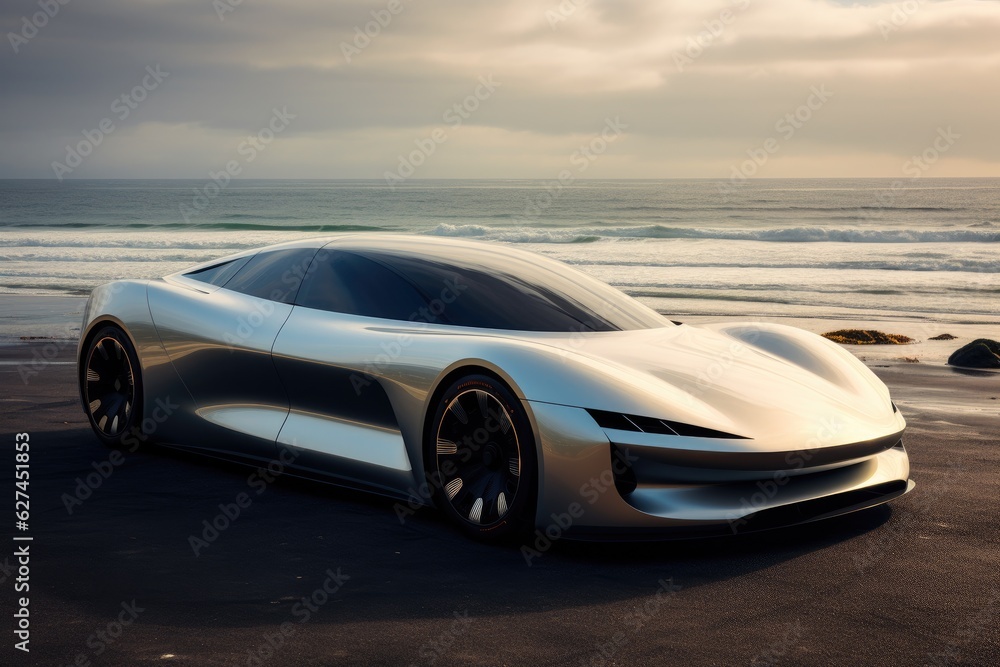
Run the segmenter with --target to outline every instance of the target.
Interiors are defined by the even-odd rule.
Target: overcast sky
[[[850,3],[825,0],[620,1],[604,0],[378,0],[371,2],[290,0],[4,0],[0,11],[5,42],[0,47],[0,178],[53,178],[64,164],[63,177],[201,178],[235,163],[245,178],[377,178],[412,166],[417,178],[483,177],[549,178],[586,160],[585,178],[730,177],[734,168],[759,176],[1000,176],[1000,2],[964,0]],[[67,146],[89,153],[79,160],[67,155]]]

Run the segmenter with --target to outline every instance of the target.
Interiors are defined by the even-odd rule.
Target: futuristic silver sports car
[[[696,327],[672,322],[634,299],[560,262],[500,245],[416,237],[359,235],[278,245],[205,263],[155,281],[124,280],[98,287],[87,304],[79,350],[79,383],[84,407],[98,439],[115,448],[147,440],[260,466],[278,460],[286,473],[374,491],[401,499],[397,511],[434,503],[470,535],[499,540],[550,528],[563,537],[656,537],[742,532],[811,521],[881,504],[911,490],[908,459],[901,438],[905,425],[882,382],[851,354],[817,335],[775,324],[747,323]]]

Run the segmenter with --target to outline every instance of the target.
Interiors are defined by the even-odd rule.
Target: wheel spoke
[[[485,418],[488,414],[488,405],[489,395],[487,392],[480,390],[476,390],[476,396],[480,414]]]
[[[454,442],[444,439],[439,438],[437,442],[437,453],[440,455],[452,455],[457,453],[458,445]]]
[[[119,408],[116,413],[116,417],[124,426],[129,410],[129,401],[127,397],[123,396],[120,404]]]
[[[91,402],[92,409],[91,411],[95,418],[97,419],[103,416],[108,416],[108,414],[111,403],[114,399],[114,394],[107,393]]]
[[[505,409],[500,411],[499,419],[498,419],[501,431],[505,434],[509,432],[511,427],[511,424],[509,416]]]
[[[461,477],[457,477],[451,481],[444,487],[449,500],[453,500],[462,487],[464,482]]]
[[[450,405],[449,409],[462,424],[468,424],[468,416],[464,408],[457,398]]]
[[[115,433],[117,428],[118,416],[121,408],[125,400],[124,395],[116,394],[111,396],[104,411],[104,415],[108,418],[112,420],[109,433]]]
[[[469,514],[469,520],[475,523],[480,523],[480,520],[484,503],[481,497],[475,500]]]

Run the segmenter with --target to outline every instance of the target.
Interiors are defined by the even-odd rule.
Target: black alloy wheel
[[[84,407],[95,434],[106,444],[113,447],[121,447],[123,439],[141,420],[142,387],[139,378],[139,364],[133,345],[125,333],[117,326],[106,326],[94,335],[84,354],[80,381]]]
[[[494,378],[483,375],[472,375],[456,381],[443,393],[429,430],[427,439],[426,472],[438,504],[466,533],[483,539],[503,541],[519,536],[534,524],[537,467],[534,440],[526,412],[512,392]]]

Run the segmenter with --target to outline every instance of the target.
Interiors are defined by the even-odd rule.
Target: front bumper
[[[712,468],[690,468],[690,455],[671,466],[676,440],[665,439],[658,451],[654,439],[644,437],[644,445],[630,448],[628,443],[615,442],[583,409],[529,401],[525,403],[536,425],[539,448],[539,491],[536,524],[541,529],[557,525],[561,537],[588,539],[695,537],[750,532],[819,520],[879,505],[907,493],[915,486],[909,477],[909,461],[899,435],[877,438],[861,448],[849,445],[832,448],[852,455],[836,461],[816,450],[812,462],[803,465],[797,457],[785,467],[747,465],[746,455],[733,456],[733,467],[726,467],[724,458],[714,454]]]

